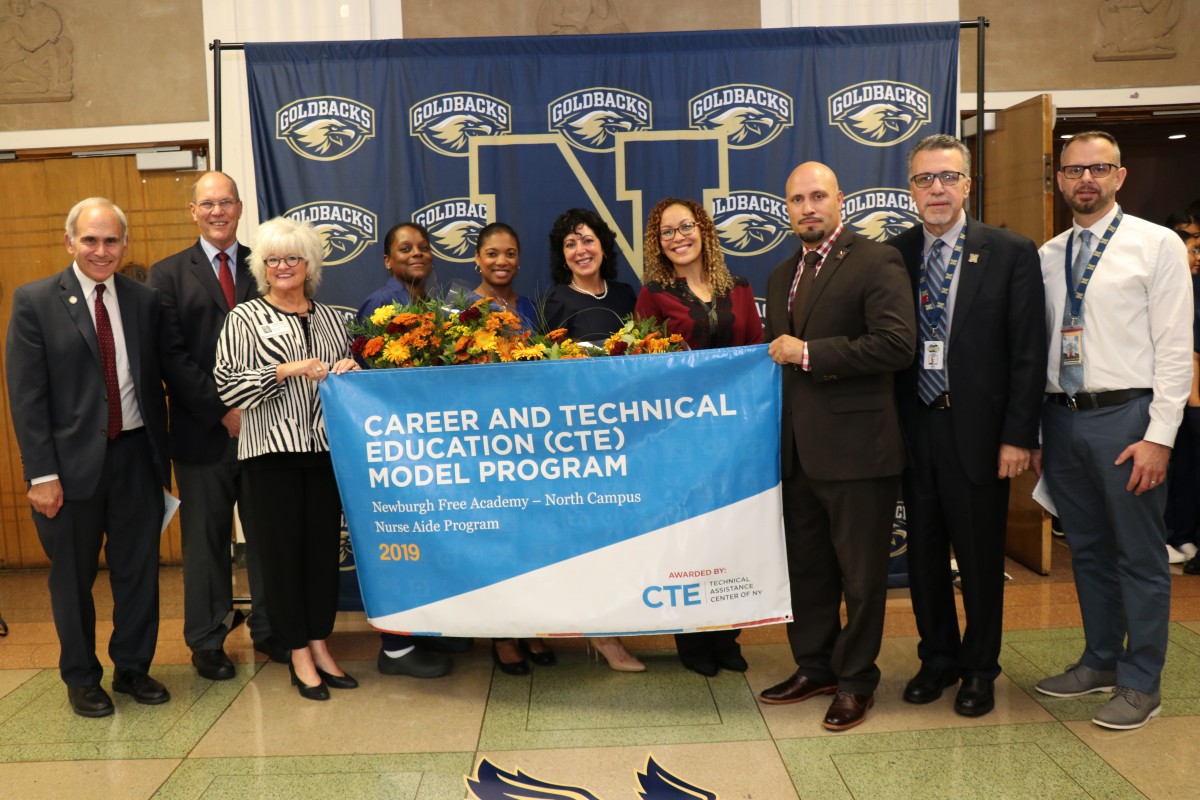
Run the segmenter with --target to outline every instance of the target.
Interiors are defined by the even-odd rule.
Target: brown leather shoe
[[[828,683],[821,683],[810,678],[798,670],[786,680],[761,692],[759,696],[760,701],[766,704],[789,704],[803,701],[815,696],[833,694],[837,688],[836,681]]]
[[[862,695],[855,694],[845,691],[838,691],[822,723],[823,728],[833,731],[843,731],[854,727],[862,723],[867,715],[867,710],[874,705],[874,694]]]

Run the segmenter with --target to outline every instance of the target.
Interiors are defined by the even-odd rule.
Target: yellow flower
[[[395,307],[393,303],[392,305],[383,306],[375,310],[372,314],[370,318],[371,323],[375,325],[384,325],[388,323],[395,314]]]
[[[546,353],[546,349],[544,345],[540,343],[533,343],[535,344],[517,347],[512,354],[513,359],[517,361],[524,361],[541,360],[545,358]]]
[[[496,347],[496,333],[482,329],[474,332],[473,337],[475,348],[487,352],[494,352]]]
[[[382,358],[392,363],[401,364],[409,359],[411,354],[409,348],[398,339],[388,343],[383,351]]]

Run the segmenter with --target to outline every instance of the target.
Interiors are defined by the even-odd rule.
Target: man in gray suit
[[[875,663],[882,639],[891,533],[905,452],[894,395],[894,373],[907,367],[914,357],[916,328],[906,273],[898,251],[843,228],[841,217],[842,194],[833,171],[813,161],[797,167],[786,182],[786,201],[792,226],[802,242],[801,250],[778,265],[768,278],[766,335],[772,359],[784,366],[781,456],[785,529],[794,619],[787,629],[797,669],[791,677],[759,694],[765,704],[797,703],[817,695],[836,694],[822,724],[827,730],[845,730],[861,724],[872,704],[881,673]],[[839,611],[844,595],[848,621],[843,628]]]
[[[247,571],[253,603],[249,625],[255,649],[284,664],[290,654],[271,636],[253,532],[245,524],[249,499],[241,488],[237,447],[241,410],[227,407],[218,396],[213,376],[216,342],[229,310],[236,304],[259,296],[247,264],[250,250],[236,241],[242,205],[235,182],[222,172],[206,172],[194,182],[189,209],[200,233],[195,244],[153,265],[149,283],[160,292],[164,333],[178,354],[177,375],[170,381],[170,452],[179,486],[184,588],[184,637],[198,675],[214,681],[234,678],[235,668],[224,650],[224,639],[233,626],[231,545],[235,501],[246,532]]]
[[[122,211],[105,198],[90,198],[75,205],[67,216],[65,242],[73,263],[62,272],[16,289],[6,348],[9,400],[36,530],[50,562],[49,585],[54,622],[61,646],[60,671],[72,709],[81,716],[100,717],[113,713],[112,700],[99,684],[104,672],[95,654],[95,607],[91,592],[97,575],[100,547],[105,547],[114,604],[109,654],[115,666],[112,688],[146,705],[168,702],[167,688],[148,675],[156,644],[158,625],[158,550],[164,503],[163,489],[171,484],[166,449],[166,414],[159,355],[159,303],[155,291],[117,274],[126,247],[127,225]]]

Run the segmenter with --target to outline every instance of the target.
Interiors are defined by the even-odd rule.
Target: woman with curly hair
[[[543,300],[543,315],[547,330],[566,328],[570,338],[580,341],[603,341],[622,326],[624,319],[633,312],[637,295],[631,285],[617,280],[617,260],[615,235],[596,212],[589,209],[573,208],[560,215],[554,223],[550,233],[550,271],[554,285]]]
[[[652,210],[645,228],[643,286],[634,311],[640,317],[653,317],[666,322],[670,332],[680,334],[692,349],[706,349],[763,343],[763,329],[749,282],[743,277],[732,275],[725,264],[714,224],[702,206],[692,200],[667,198],[658,202]]]
[[[760,344],[765,338],[751,287],[745,278],[731,274],[725,264],[713,222],[702,206],[694,201],[668,197],[655,205],[649,216],[644,235],[644,284],[637,301],[635,313],[638,317],[653,317],[666,322],[671,333],[679,333],[693,350]],[[739,649],[737,630],[719,630],[676,635],[677,652],[684,667],[708,677],[715,676],[721,668],[744,672],[748,666]]]

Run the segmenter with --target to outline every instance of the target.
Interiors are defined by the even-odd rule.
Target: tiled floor
[[[842,734],[827,734],[819,726],[825,699],[784,707],[761,706],[754,694],[792,671],[782,628],[747,630],[741,638],[751,670],[706,679],[681,669],[665,636],[628,642],[650,668],[645,674],[621,674],[589,660],[578,641],[557,642],[561,663],[518,679],[495,672],[485,643],[458,659],[450,677],[429,681],[380,675],[373,666],[379,642],[360,615],[342,614],[331,645],[345,667],[360,679],[361,687],[316,704],[297,697],[282,666],[257,661],[243,628],[231,635],[227,649],[239,667],[235,680],[214,683],[196,677],[181,638],[181,577],[175,568],[162,573],[163,619],[154,673],[173,693],[170,704],[147,708],[115,694],[116,715],[95,721],[72,715],[55,668],[57,650],[42,573],[0,572],[0,608],[12,629],[0,644],[0,795],[6,798],[298,798],[475,799],[466,782],[484,760],[504,772],[592,792],[520,789],[491,797],[630,798],[799,798],[874,800],[955,798],[1192,798],[1200,796],[1193,764],[1200,742],[1200,577],[1175,575],[1170,652],[1163,680],[1163,714],[1141,730],[1121,733],[1099,729],[1088,721],[1103,696],[1051,700],[1032,691],[1034,682],[1074,660],[1080,649],[1079,617],[1064,546],[1055,541],[1055,573],[1043,579],[1012,563],[1006,599],[1006,635],[995,712],[972,720],[953,713],[953,689],[936,703],[914,708],[899,698],[915,667],[915,627],[906,591],[891,591],[878,702],[864,725]],[[112,605],[102,577],[97,590],[103,640]],[[694,789],[655,787],[654,764]]]

